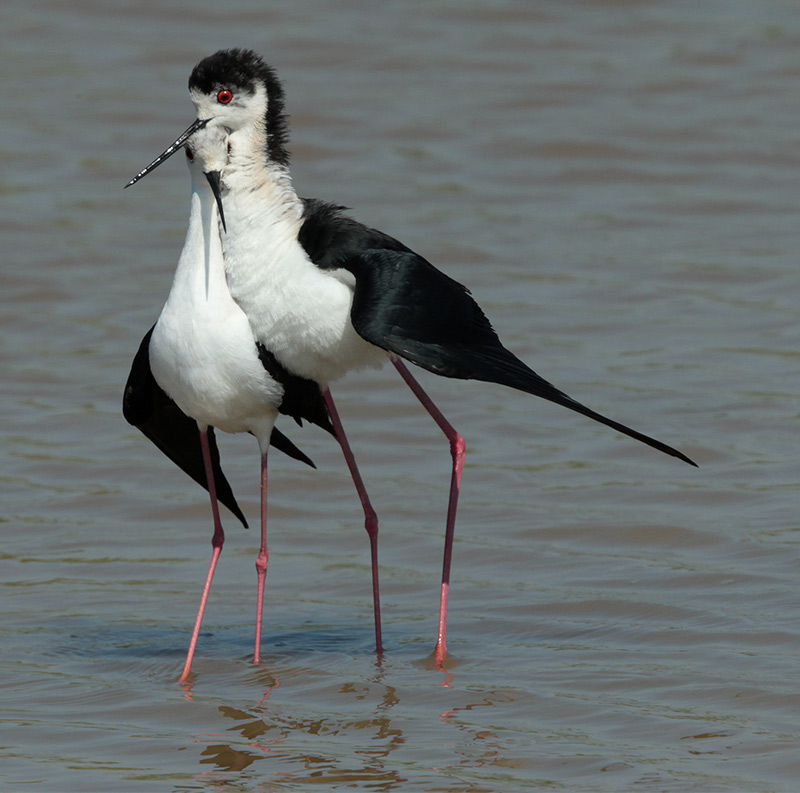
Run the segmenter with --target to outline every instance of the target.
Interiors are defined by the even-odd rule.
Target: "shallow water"
[[[798,773],[798,483],[796,463],[798,340],[797,278],[799,21],[792,3],[467,2],[315,2],[71,3],[10,1],[1,7],[6,81],[0,150],[3,250],[2,496],[3,500],[0,788],[6,791],[291,791],[347,789],[445,791],[796,790]],[[270,551],[263,664],[251,664],[255,537],[231,520],[190,687],[176,685],[208,557],[211,526],[206,496],[120,417],[121,392],[136,346],[162,307],[185,232],[189,179],[178,157],[130,191],[121,186],[193,120],[185,83],[196,60],[223,46],[253,46],[281,71],[292,119],[293,174],[299,192],[351,205],[355,216],[398,237],[470,287],[509,347],[556,384],[593,407],[677,446],[701,463],[697,471],[557,407],[487,384],[419,378],[468,441],[456,540],[447,670],[431,664],[448,472],[447,446],[393,371],[355,373],[333,390],[380,518],[386,656],[373,654],[366,537],[340,452],[324,432],[282,425],[319,466],[316,472],[272,455]],[[258,457],[252,438],[221,437],[224,465],[251,523],[257,519]]]

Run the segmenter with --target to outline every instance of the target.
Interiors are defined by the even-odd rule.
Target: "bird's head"
[[[274,70],[258,55],[251,50],[231,49],[220,51],[200,61],[192,72],[189,81],[190,96],[197,110],[197,118],[208,118],[210,124],[222,126],[235,138],[240,135],[261,140],[266,158],[271,164],[288,165],[289,157],[286,149],[287,121],[284,112],[284,97],[283,90]]]
[[[219,51],[201,60],[193,70],[189,80],[190,96],[197,112],[197,118],[167,149],[131,180],[126,187],[138,181],[171,156],[201,130],[214,127],[225,132],[230,143],[238,138],[248,141],[245,150],[252,151],[254,145],[262,150],[267,164],[287,167],[290,158],[286,149],[287,129],[282,87],[273,69],[265,63],[261,57],[249,50],[230,49]]]

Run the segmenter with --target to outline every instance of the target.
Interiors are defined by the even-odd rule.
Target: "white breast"
[[[381,366],[386,359],[385,352],[362,339],[353,328],[350,317],[355,282],[352,274],[344,270],[322,270],[312,263],[297,240],[301,218],[299,208],[282,206],[279,217],[269,212],[270,198],[258,205],[258,193],[231,190],[224,198],[228,231],[223,236],[225,267],[231,294],[247,315],[256,335],[288,370],[325,385],[353,369]]]
[[[150,364],[156,381],[184,412],[203,426],[211,425],[229,432],[253,431],[262,443],[267,443],[283,393],[282,387],[269,376],[258,357],[255,337],[246,316],[230,295],[225,278],[216,205],[209,189],[197,181],[192,194],[189,229],[170,293],[154,330],[150,344]]]

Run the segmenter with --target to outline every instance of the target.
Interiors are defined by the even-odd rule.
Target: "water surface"
[[[0,8],[6,77],[0,149],[3,250],[3,500],[0,788],[9,791],[489,791],[794,791],[800,774],[798,677],[797,276],[799,19],[786,2],[472,2],[230,2],[11,2]],[[471,288],[509,347],[577,399],[686,451],[702,465],[697,471],[552,405],[492,385],[448,381],[420,372],[422,382],[467,440],[468,454],[456,540],[447,670],[431,665],[448,475],[447,445],[393,371],[361,372],[336,385],[335,395],[380,516],[386,655],[378,661],[373,652],[367,543],[341,454],[324,432],[282,425],[319,466],[316,472],[273,454],[270,564],[263,664],[251,664],[256,538],[232,521],[189,689],[175,685],[208,558],[211,526],[206,496],[120,417],[121,390],[138,343],[163,305],[185,232],[190,181],[179,157],[127,192],[121,186],[193,120],[185,82],[198,59],[223,46],[253,46],[280,70],[292,119],[293,175],[299,192],[348,204],[357,218],[395,235]],[[252,438],[221,438],[225,467],[251,523],[258,517],[258,456]]]

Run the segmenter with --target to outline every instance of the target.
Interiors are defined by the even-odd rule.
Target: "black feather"
[[[125,387],[123,399],[123,415],[129,423],[136,427],[170,459],[204,488],[208,488],[197,423],[179,409],[176,403],[160,388],[152,374],[149,361],[149,342],[154,328],[150,328],[142,341],[136,355]],[[219,453],[212,428],[209,428],[208,437],[215,483],[218,500],[222,503],[247,527],[246,520],[221,469]]]
[[[149,343],[154,328],[150,328],[142,341],[134,358],[123,396],[123,415],[130,424],[138,428],[161,451],[201,486],[208,489],[197,422],[185,414],[171,398],[160,388],[151,371],[149,360]],[[209,427],[208,438],[217,497],[247,528],[247,523],[221,467],[220,458],[213,428]],[[277,428],[273,428],[270,442],[277,449],[291,457],[314,467],[313,461],[301,451]]]
[[[306,216],[298,238],[313,262],[323,269],[344,268],[356,277],[351,317],[354,328],[364,339],[439,375],[498,383],[555,402],[692,465],[697,465],[676,449],[604,416],[575,400],[544,379],[504,347],[488,319],[466,287],[438,270],[426,260],[389,236],[358,223],[342,214],[343,208],[313,200],[304,200]]]
[[[301,426],[303,418],[325,430],[335,436],[335,431],[330,421],[329,414],[319,386],[316,382],[290,373],[262,343],[258,342],[257,347],[259,357],[266,371],[278,382],[283,386],[284,392],[281,404],[278,408],[279,413],[291,416]]]

